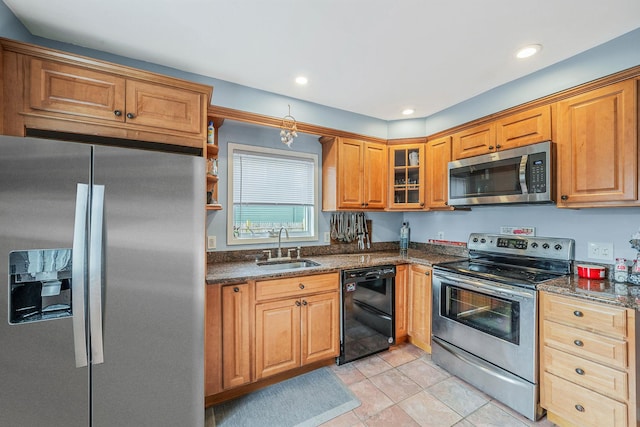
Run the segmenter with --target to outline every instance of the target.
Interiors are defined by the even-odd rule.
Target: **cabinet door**
[[[425,163],[425,144],[406,145],[390,146],[388,152],[390,200],[388,204],[390,209],[422,209],[424,206],[425,181],[424,177]]]
[[[448,162],[451,161],[451,140],[450,136],[427,142],[427,149],[426,158],[427,166],[426,171],[427,175],[426,186],[426,205],[430,208],[448,208],[447,204],[448,200]]]
[[[301,316],[301,363],[302,365],[338,356],[339,352],[339,293],[335,291],[311,296],[306,296],[301,298],[302,307]]]
[[[431,307],[432,303],[431,298],[431,268],[420,265],[411,265],[409,273],[409,334],[412,343],[429,352],[431,351]]]
[[[551,140],[551,112],[549,104],[545,106],[534,108],[499,119],[496,123],[496,149],[501,150],[518,147],[535,143]]]
[[[359,208],[363,208],[370,209],[384,209],[386,206],[387,184],[387,149],[386,145],[365,143],[363,154],[363,168],[364,172],[363,189],[364,189],[363,200],[364,205]]]
[[[489,153],[495,151],[495,123],[491,123],[480,125],[457,133],[453,135],[452,150],[453,159],[459,159]]]
[[[30,108],[55,113],[69,114],[89,118],[94,118],[116,122],[125,122],[125,79],[109,74],[94,71],[78,67],[32,58],[29,62],[30,66],[30,78],[29,82]]]
[[[630,80],[599,89],[558,102],[557,107],[558,121],[557,141],[560,153],[559,173],[560,177],[558,207],[568,207],[596,204],[602,202],[628,202],[637,202],[638,190],[637,159],[638,155],[637,138],[637,118],[636,80]]]
[[[126,84],[126,110],[128,123],[197,134],[204,133],[205,125],[203,112],[201,106],[201,95],[197,92],[132,80],[128,80]]]
[[[338,207],[344,209],[361,209],[363,202],[363,187],[364,183],[363,176],[363,157],[364,143],[360,141],[348,139],[341,139],[338,144],[338,163],[337,168],[339,176],[338,183]]]
[[[404,341],[408,333],[408,308],[407,304],[408,278],[409,278],[407,265],[396,265],[395,290],[395,320],[396,342]]]
[[[256,327],[255,332],[256,350],[256,380],[292,369],[300,366],[300,311],[301,301],[296,298],[257,304],[255,317]]]
[[[243,284],[231,285],[222,287],[222,360],[223,370],[222,377],[224,390],[226,389],[251,382],[250,373],[251,348],[250,343],[250,303],[249,284]]]

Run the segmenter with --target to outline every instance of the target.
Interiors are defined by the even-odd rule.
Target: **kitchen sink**
[[[304,259],[293,259],[291,260],[269,261],[258,262],[257,264],[261,269],[270,270],[287,270],[304,268],[317,266],[321,265],[318,263],[310,260]]]

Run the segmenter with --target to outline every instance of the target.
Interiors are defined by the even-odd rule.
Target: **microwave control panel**
[[[529,193],[543,193],[547,191],[547,178],[546,180],[547,172],[547,167],[545,159],[545,153],[537,153],[529,155],[527,163],[528,163],[529,177]]]

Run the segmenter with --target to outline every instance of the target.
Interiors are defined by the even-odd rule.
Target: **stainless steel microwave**
[[[535,144],[454,161],[448,163],[448,205],[453,206],[462,206],[492,204],[525,203],[553,203],[553,184],[551,179],[553,172],[553,143],[548,141]]]

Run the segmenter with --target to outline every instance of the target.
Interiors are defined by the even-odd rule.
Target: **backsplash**
[[[301,249],[301,257],[304,258],[316,256],[363,253],[390,251],[399,251],[399,242],[380,242],[371,244],[371,249],[363,250],[359,249],[357,243],[346,243],[316,246],[303,246]],[[207,253],[207,263],[210,264],[232,262],[239,262],[254,261],[258,259],[263,259],[265,255],[262,251],[267,249],[251,249],[247,250],[227,251],[216,251]],[[463,257],[468,257],[468,251],[465,247],[448,245],[425,243],[419,243],[411,242],[408,249],[419,251],[425,253],[442,254]]]

